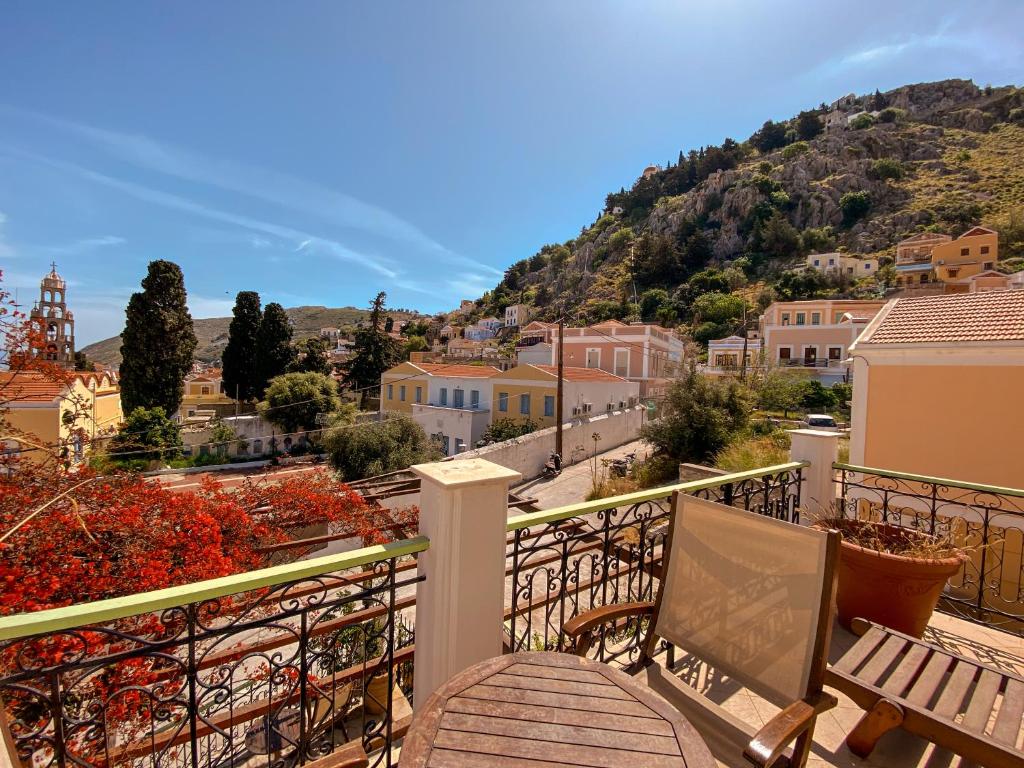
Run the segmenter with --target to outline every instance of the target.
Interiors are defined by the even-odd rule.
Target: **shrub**
[[[860,130],[868,128],[874,125],[876,119],[869,114],[866,113],[859,115],[849,122],[849,127],[855,130]]]
[[[791,159],[805,153],[809,150],[809,146],[806,141],[797,141],[785,147],[781,153],[783,158],[787,160]]]
[[[631,242],[634,236],[633,229],[626,227],[617,231],[610,236],[608,240],[608,246],[613,251],[618,250]]]
[[[182,446],[179,428],[166,414],[162,407],[158,406],[150,409],[138,407],[131,412],[111,442],[111,458],[117,460],[120,454],[130,461],[176,458],[180,454]]]
[[[901,122],[906,118],[906,114],[905,110],[893,107],[889,107],[882,110],[878,117],[878,122],[885,123],[892,123]]]
[[[1021,124],[1024,124],[1024,107],[1019,107],[1010,110],[1008,117],[1009,122]]]
[[[843,214],[844,222],[849,225],[855,222],[867,214],[871,206],[871,198],[869,193],[865,191],[847,192],[840,199],[840,208]]]
[[[881,158],[873,162],[868,170],[868,177],[878,180],[897,180],[903,177],[903,167],[901,163],[895,160],[888,158]]]
[[[530,420],[520,421],[507,417],[494,420],[487,428],[483,434],[482,439],[485,443],[501,442],[529,434],[536,430],[537,425]]]
[[[789,459],[789,439],[785,432],[777,431],[766,437],[753,437],[735,441],[719,451],[714,460],[714,467],[730,472],[739,472],[786,463]]]
[[[428,438],[423,428],[410,417],[403,414],[393,416],[382,422],[335,427],[327,433],[323,443],[332,463],[345,479],[354,480],[408,468],[413,464],[433,461],[442,457],[438,445]]]
[[[294,432],[316,428],[318,413],[331,414],[342,408],[335,381],[322,373],[309,372],[307,373],[289,373],[272,379],[265,393],[265,400],[259,404],[259,412],[267,419],[287,432]]]

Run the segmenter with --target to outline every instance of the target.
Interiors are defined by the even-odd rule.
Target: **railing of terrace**
[[[848,517],[885,522],[892,525],[920,530],[930,534],[949,535],[954,544],[964,548],[969,557],[960,573],[952,578],[939,604],[939,610],[967,620],[992,626],[1024,637],[1024,489],[1004,488],[840,463],[836,463],[840,510]]]
[[[799,522],[799,504],[803,462],[794,462],[751,471],[725,475],[509,518],[507,529],[511,533],[505,566],[510,582],[506,596],[506,645],[510,651],[549,649],[566,650],[566,642],[560,628],[566,621],[584,611],[601,605],[655,599],[663,539],[669,522],[669,504],[674,491],[691,494],[792,522]],[[641,627],[635,621],[602,634],[590,652],[600,661],[626,664],[636,658]]]
[[[408,724],[400,719],[411,713],[413,634],[401,613],[414,607],[417,577],[412,556],[430,545],[423,536],[404,541],[292,563],[180,587],[0,619],[0,701],[20,759],[32,768],[131,765],[138,768],[218,768],[237,765],[295,766],[328,754],[346,741],[360,739],[374,766],[391,765],[391,744]]]

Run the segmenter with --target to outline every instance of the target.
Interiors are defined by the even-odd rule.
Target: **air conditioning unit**
[[[614,409],[614,404],[610,402],[607,405],[606,412],[610,412]]]
[[[586,413],[590,413],[592,410],[592,403],[584,403],[583,406],[583,412]]]
[[[574,406],[572,410],[572,416],[576,416],[580,415],[581,411],[580,407],[578,406]]]

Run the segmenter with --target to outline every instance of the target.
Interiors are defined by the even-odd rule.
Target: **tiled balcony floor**
[[[808,765],[817,767],[857,768],[864,766],[883,768],[968,768],[968,763],[955,755],[901,730],[891,732],[883,737],[869,759],[860,759],[845,747],[845,738],[862,717],[863,711],[849,699],[833,689],[828,689],[839,697],[839,705],[818,718],[813,748]],[[924,639],[961,654],[1019,674],[1024,674],[1024,639],[943,614],[935,613]],[[711,698],[743,720],[755,725],[764,725],[779,709],[743,689],[714,679],[709,682],[705,673],[700,680],[690,679]],[[829,659],[834,664],[858,638],[836,625]],[[688,671],[681,664],[677,664],[677,673],[685,676]],[[740,758],[734,766],[748,766]],[[723,767],[731,764],[720,762]]]

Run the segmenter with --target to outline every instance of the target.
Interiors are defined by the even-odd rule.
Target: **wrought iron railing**
[[[412,684],[413,630],[402,614],[413,609],[417,576],[412,555],[427,549],[428,540],[420,538],[302,561],[180,587],[0,619],[0,699],[20,760],[33,768],[130,765],[137,768],[217,768],[240,765],[296,766],[329,753],[349,740],[360,740],[375,766],[392,765],[391,744],[408,724]]]
[[[1024,637],[1024,489],[1005,488],[839,463],[835,463],[841,509],[847,517],[881,522],[951,538],[953,544],[963,548],[968,556],[959,574],[952,578],[939,604],[939,610],[975,622],[993,626]]]
[[[565,622],[590,608],[617,603],[655,599],[663,545],[669,519],[669,502],[674,492],[688,493],[791,522],[799,522],[799,502],[803,463],[795,462],[752,471],[725,475],[514,517],[508,521],[509,540],[507,553],[506,642],[509,650],[566,650],[566,641],[561,629]],[[634,622],[601,633],[590,654],[604,662],[629,663],[638,652],[639,625]]]

